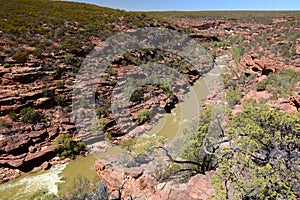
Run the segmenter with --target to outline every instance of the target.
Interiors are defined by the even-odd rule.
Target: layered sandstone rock
[[[110,199],[135,199],[135,198],[156,200],[157,199],[165,200],[174,199],[186,199],[195,200],[202,199],[209,200],[214,194],[214,190],[212,186],[212,177],[215,172],[208,172],[204,175],[199,174],[192,177],[185,183],[179,183],[176,181],[171,179],[167,181],[160,182],[155,179],[151,168],[155,167],[154,163],[143,164],[138,167],[132,167],[130,168],[117,166],[107,160],[113,160],[113,158],[101,158],[94,166],[97,173],[100,178],[108,187],[111,192]],[[115,156],[114,159],[118,159]]]

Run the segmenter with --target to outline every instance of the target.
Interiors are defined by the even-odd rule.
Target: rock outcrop
[[[257,73],[261,75],[268,75],[277,71],[278,70],[275,66],[275,64],[271,61],[273,60],[269,60],[266,58],[258,58],[254,55],[247,55],[243,57],[239,63],[240,68],[244,68],[246,74],[250,74]]]
[[[9,180],[10,180],[18,178],[21,174],[20,170],[16,169],[4,168],[0,168],[0,184]]]
[[[205,173],[205,175],[199,174],[192,177],[185,183],[180,183],[175,180],[170,179],[165,181],[159,181],[153,177],[155,177],[155,173],[153,169],[155,168],[155,162],[151,162],[147,164],[143,164],[137,167],[132,167],[116,166],[114,160],[119,160],[121,159],[115,156],[108,158],[101,158],[94,166],[97,173],[100,178],[108,187],[111,192],[110,199],[120,199],[124,200],[132,198],[133,199],[137,198],[154,200],[159,199],[163,200],[176,199],[184,199],[195,200],[202,199],[209,200],[214,194],[214,190],[212,186],[212,177],[214,173],[213,171]]]

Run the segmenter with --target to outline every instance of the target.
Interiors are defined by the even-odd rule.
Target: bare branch
[[[166,155],[170,160],[172,162],[180,164],[190,164],[194,165],[201,166],[201,163],[195,162],[196,161],[183,160],[185,161],[177,160],[173,159],[171,155],[169,154],[168,149],[167,151],[164,147],[160,146],[157,148],[163,149],[165,151]]]

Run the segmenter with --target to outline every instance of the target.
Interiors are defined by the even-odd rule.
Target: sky
[[[191,11],[214,10],[300,10],[300,0],[72,0],[70,1],[83,2],[108,7],[126,10],[131,11],[154,11],[177,10]]]

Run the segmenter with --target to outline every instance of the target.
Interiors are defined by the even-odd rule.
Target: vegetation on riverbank
[[[59,156],[62,160],[66,158],[70,158],[73,159],[78,155],[83,153],[85,146],[83,142],[79,141],[75,141],[68,135],[61,135],[54,140],[53,148],[57,156]]]
[[[102,181],[96,180],[88,180],[88,179],[81,176],[77,176],[73,181],[72,189],[71,187],[69,192],[67,194],[58,196],[50,193],[45,189],[41,189],[36,192],[27,199],[32,200],[88,200],[108,200],[109,192],[107,186]]]

